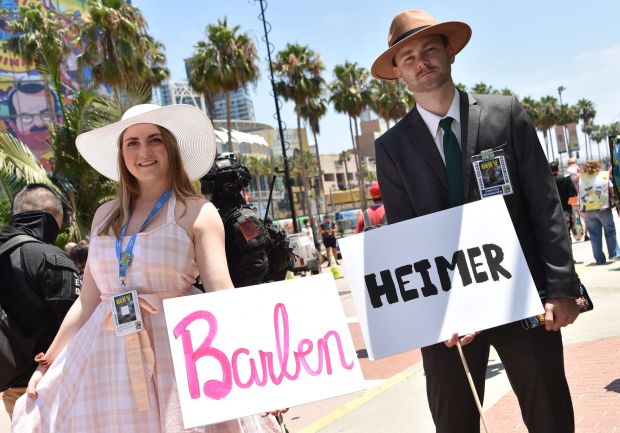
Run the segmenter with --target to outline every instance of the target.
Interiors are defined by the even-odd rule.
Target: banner
[[[454,333],[464,334],[479,331],[543,313],[543,307],[518,241],[502,196],[497,196],[341,239],[339,243],[370,360],[375,359],[448,340]]]
[[[316,276],[191,296],[169,299],[163,301],[184,426],[189,428],[289,407],[362,390],[365,386],[356,353],[344,315],[335,283],[330,273]]]
[[[558,148],[558,153],[566,153],[567,149],[566,148],[566,143],[565,138],[564,129],[562,125],[556,125],[554,128],[555,132],[557,148]]]
[[[571,151],[579,151],[580,149],[578,137],[577,132],[577,124],[575,123],[570,123],[566,125],[566,126],[568,130],[569,144]]]

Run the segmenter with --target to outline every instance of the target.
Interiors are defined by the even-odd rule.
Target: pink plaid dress
[[[141,308],[146,331],[135,335],[131,343],[124,337],[117,337],[110,320],[109,296],[120,291],[120,286],[114,236],[95,236],[91,241],[88,264],[103,298],[89,319],[75,335],[44,376],[38,386],[38,396],[36,400],[24,396],[17,401],[11,430],[16,433],[143,433],[206,432],[229,433],[264,433],[280,431],[273,417],[253,416],[184,431],[161,299],[198,292],[191,287],[198,273],[193,242],[184,230],[175,222],[174,213],[176,201],[173,193],[168,202],[166,221],[163,225],[139,234],[134,249],[134,259],[127,271],[127,290],[136,289],[141,297]],[[130,373],[131,368],[138,368],[139,384],[133,385],[134,377]],[[131,356],[136,357],[144,362],[130,362]]]

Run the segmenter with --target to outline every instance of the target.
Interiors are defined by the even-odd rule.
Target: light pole
[[[568,154],[569,157],[572,157],[572,154],[571,149],[569,143],[567,139],[566,128],[566,115],[565,111],[563,107],[562,96],[562,92],[567,89],[566,88],[565,86],[561,85],[558,88],[559,97],[561,114],[562,118],[562,128],[564,137],[564,141]],[[561,161],[561,156],[560,159]]]

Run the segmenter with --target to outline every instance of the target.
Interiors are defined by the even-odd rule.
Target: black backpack
[[[11,386],[14,381],[34,368],[34,353],[37,342],[45,330],[42,326],[30,335],[25,335],[18,325],[5,311],[2,305],[0,305],[0,392]],[[21,266],[21,254],[18,247],[26,243],[44,243],[28,235],[17,235],[0,246],[0,259],[9,253],[15,279],[21,291],[28,299],[32,303],[41,308],[46,308],[45,302],[30,289],[26,283]]]

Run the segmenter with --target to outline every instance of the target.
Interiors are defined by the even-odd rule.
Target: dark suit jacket
[[[578,297],[578,288],[570,244],[555,183],[532,122],[516,98],[496,95],[472,95],[460,91],[461,147],[463,151],[464,194],[466,203],[479,200],[480,196],[470,157],[486,149],[503,149],[514,192],[504,198],[516,232],[538,291],[546,291],[547,297]],[[409,113],[375,142],[377,173],[389,224],[443,210],[449,207],[447,172],[434,140],[415,106]],[[493,224],[493,215],[488,215],[489,224]]]

